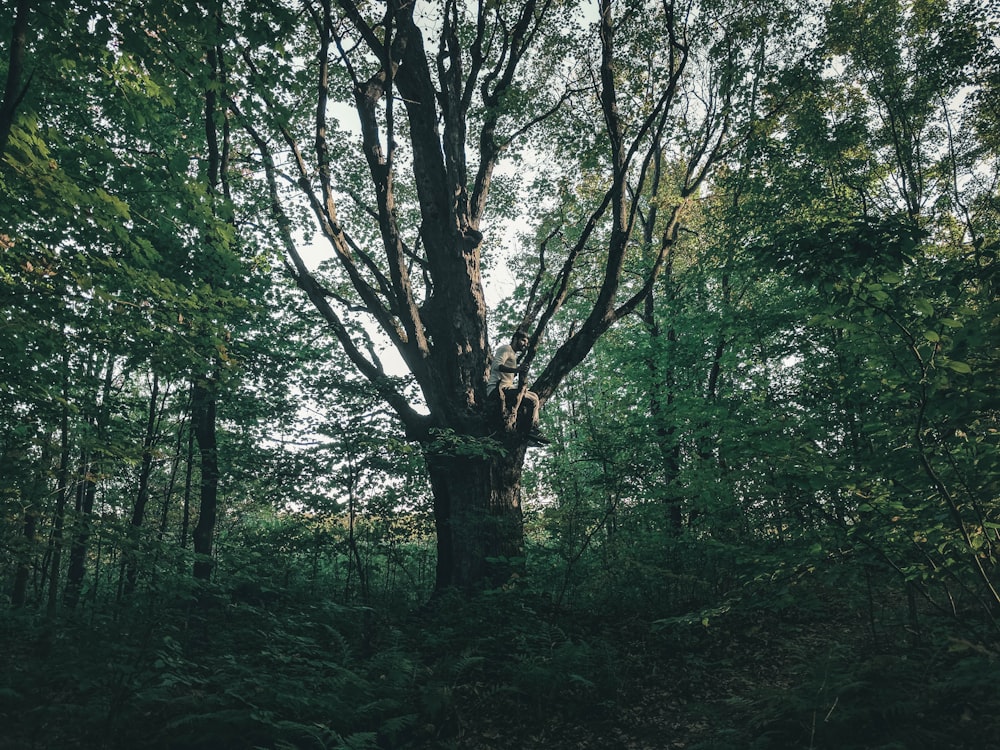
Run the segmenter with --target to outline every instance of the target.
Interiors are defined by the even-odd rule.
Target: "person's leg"
[[[524,392],[522,400],[522,405],[527,401],[528,407],[524,409],[527,414],[530,409],[531,419],[531,426],[533,429],[537,428],[539,421],[539,400],[537,394],[529,390]]]
[[[532,444],[539,445],[548,444],[550,441],[540,432],[539,425],[539,416],[540,406],[537,394],[531,391],[525,391],[522,401],[522,407],[526,416],[527,416],[530,410],[529,439]]]
[[[521,395],[521,400],[517,410],[516,428],[520,431],[527,434],[531,443],[535,445],[547,444],[551,442],[539,432],[539,417],[540,405],[538,396],[534,392],[525,390]],[[513,408],[519,394],[516,388],[498,390],[498,399],[503,405],[502,411],[506,413],[508,409]]]

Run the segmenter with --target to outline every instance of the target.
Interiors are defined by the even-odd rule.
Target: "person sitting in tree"
[[[495,351],[491,360],[489,377],[487,385],[487,394],[490,400],[495,401],[499,400],[505,408],[510,405],[512,400],[517,398],[519,386],[515,384],[514,375],[523,378],[526,374],[526,369],[518,364],[518,354],[527,347],[529,339],[525,331],[519,330],[514,333],[510,344],[501,345]],[[535,445],[544,445],[550,442],[540,431],[538,426],[539,410],[539,399],[536,393],[525,389],[521,396],[521,411],[526,417],[530,409],[530,426],[528,434],[529,442]]]

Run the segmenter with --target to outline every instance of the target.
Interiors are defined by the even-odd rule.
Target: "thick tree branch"
[[[410,281],[403,241],[396,216],[393,167],[394,139],[394,114],[392,98],[392,70],[394,66],[387,45],[381,55],[382,70],[366,83],[355,87],[355,102],[362,130],[362,144],[376,196],[378,225],[387,256],[389,276],[393,292],[394,311],[402,322],[411,350],[403,353],[409,364],[429,356],[429,345]],[[387,153],[383,152],[378,130],[377,106],[384,97],[385,103]],[[387,19],[386,34],[390,35],[392,30],[391,19]],[[416,365],[415,373],[423,369],[420,365]]]
[[[377,292],[361,275],[354,261],[337,216],[335,204],[329,195],[325,203],[318,198],[311,186],[310,171],[297,140],[281,117],[275,117],[273,124],[293,156],[299,178],[295,182],[307,199],[325,237],[329,240],[355,287],[373,314],[385,328],[388,334],[401,336],[401,332],[391,322],[391,307],[394,300],[389,300],[389,306],[379,297]],[[269,93],[265,80],[258,70],[247,49],[241,48],[241,54],[253,77],[261,83],[257,89],[271,113],[279,112],[281,108]],[[234,98],[227,93],[227,99],[230,109],[255,140],[261,139],[266,142]]]
[[[438,128],[435,88],[431,79],[421,33],[412,19],[413,3],[408,3],[397,13],[395,23],[397,32],[392,44],[392,58],[397,67],[393,81],[403,98],[410,127],[410,140],[413,150],[413,171],[422,220],[421,230],[432,269],[441,259],[439,254],[452,245],[457,227],[452,219],[449,195],[456,188],[449,183]]]
[[[622,304],[615,304],[627,251],[640,204],[637,192],[630,202],[627,189],[629,166],[645,142],[646,147],[637,182],[641,191],[650,165],[658,155],[671,104],[677,93],[677,87],[687,59],[687,48],[677,36],[674,17],[668,15],[671,71],[666,85],[626,147],[623,126],[618,109],[614,65],[615,57],[612,0],[602,0],[600,25],[601,57],[599,96],[606,127],[612,173],[612,182],[601,203],[591,216],[576,246],[568,257],[562,280],[563,287],[543,316],[542,325],[553,316],[566,297],[571,264],[607,210],[611,208],[611,226],[604,275],[594,306],[584,323],[560,347],[531,388],[543,399],[547,399],[565,376],[586,357],[599,337],[618,319],[634,310],[651,289],[671,246],[668,228],[653,265],[641,289]],[[675,208],[671,224],[676,225],[683,202]]]
[[[358,4],[350,0],[338,0],[338,4],[345,12],[352,25],[358,32],[367,45],[370,51],[379,56],[384,45],[383,41],[379,39],[372,26],[365,20],[358,7]]]
[[[437,59],[438,77],[442,87],[439,96],[444,125],[443,141],[448,183],[454,190],[452,212],[457,227],[461,232],[470,226],[467,189],[467,169],[465,148],[467,141],[467,110],[464,106],[462,48],[458,38],[458,8],[455,0],[448,0],[444,12],[443,27]]]
[[[335,204],[331,195],[325,195],[326,201],[320,201],[310,184],[309,171],[297,142],[285,123],[278,121],[275,125],[292,154],[300,176],[296,183],[306,198],[320,225],[321,231],[331,244],[341,265],[347,272],[352,284],[368,310],[375,318],[402,356],[419,382],[426,383],[428,370],[419,345],[412,345],[406,329],[401,327],[396,317],[398,308],[397,300],[390,296],[388,307],[382,300],[378,291],[366,281],[353,259],[350,245],[337,218]],[[265,142],[251,122],[242,113],[237,103],[230,96],[229,101],[231,109],[240,119],[244,127],[258,143]],[[262,86],[262,96],[273,112],[279,109]],[[242,54],[252,72],[256,73],[256,67],[245,48]],[[296,260],[297,278],[309,271]]]

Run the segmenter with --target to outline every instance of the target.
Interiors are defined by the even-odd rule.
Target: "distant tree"
[[[228,355],[236,329],[249,330],[245,306],[232,289],[251,286],[232,283],[248,269],[232,249],[234,233],[224,194],[206,201],[209,185],[205,91],[213,89],[209,72],[166,79],[164,69],[176,76],[177,68],[149,52],[152,35],[132,28],[132,6],[95,0],[65,9],[32,7],[25,31],[22,15],[4,21],[3,32],[23,54],[23,69],[6,71],[16,95],[1,165],[0,300],[3,304],[0,373],[5,464],[36,460],[38,471],[3,486],[4,517],[18,518],[23,534],[13,588],[18,599],[26,597],[26,577],[31,570],[44,572],[49,608],[54,609],[64,572],[67,577],[64,600],[74,605],[84,583],[94,501],[100,488],[120,517],[130,518],[129,556],[141,548],[157,486],[161,432],[155,420],[177,416],[177,383],[237,368],[237,359]],[[122,569],[130,587],[138,580],[140,559],[134,556]],[[133,394],[147,406],[133,423]],[[224,147],[219,147],[215,180],[221,180]],[[37,554],[44,538],[49,540],[44,558]],[[199,539],[212,537],[211,525]]]
[[[990,341],[995,322],[996,183],[1000,168],[996,147],[976,134],[977,102],[981,102],[996,21],[981,4],[924,5],[836,2],[827,13],[828,42],[839,63],[792,101],[784,126],[757,143],[764,159],[726,187],[742,191],[742,224],[755,234],[751,256],[777,270],[799,294],[798,319],[789,333],[788,400],[789,430],[798,439],[788,465],[802,467],[782,481],[787,488],[777,511],[838,532],[835,543],[851,547],[877,567],[894,571],[911,600],[921,597],[952,616],[972,604],[996,625],[998,566],[993,476],[995,415],[988,415],[996,397],[987,374],[996,370],[998,349]]]

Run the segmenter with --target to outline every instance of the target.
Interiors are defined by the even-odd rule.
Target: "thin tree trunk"
[[[216,429],[217,407],[216,386],[219,378],[195,376],[192,381],[191,412],[191,426],[199,448],[200,468],[199,517],[193,533],[194,558],[193,574],[196,579],[209,581],[213,567],[212,557],[214,535],[218,509],[218,494],[219,472]],[[209,45],[205,51],[211,79],[215,85],[205,88],[204,122],[207,148],[208,190],[210,196],[218,196],[221,186],[223,199],[228,197],[228,178],[229,130],[224,110],[218,106],[218,92],[226,90],[226,71],[223,52],[215,45]],[[214,2],[210,10],[218,33],[222,33],[222,3]],[[221,139],[217,125],[218,118],[223,124]],[[215,216],[221,203],[215,203],[212,210]]]
[[[48,618],[54,617],[58,608],[58,591],[63,543],[63,532],[65,520],[65,507],[69,491],[70,471],[68,364],[68,346],[63,356],[64,377],[63,388],[63,404],[61,412],[60,433],[60,460],[57,477],[56,503],[51,541],[50,575],[48,583],[48,590],[46,614]]]
[[[74,609],[78,602],[85,574],[86,553],[91,529],[91,523],[97,486],[93,474],[97,469],[85,452],[80,459],[80,478],[76,490],[75,526],[68,564],[66,585],[63,594],[63,604],[70,609]]]
[[[363,601],[367,603],[370,599],[370,588],[365,566],[360,554],[355,533],[355,528],[358,500],[356,490],[358,477],[352,462],[348,467],[348,497],[349,507],[348,546],[350,557],[357,569],[359,581],[359,588],[361,592]],[[345,598],[349,597],[351,576],[351,565],[349,564],[345,586]]]
[[[25,88],[21,81],[23,74],[25,49],[27,43],[28,15],[31,4],[30,0],[18,0],[16,8],[9,51],[7,76],[3,98],[0,104],[0,154],[5,153],[16,111],[25,92]]]
[[[156,442],[158,414],[159,382],[158,374],[153,372],[146,426],[142,449],[142,455],[136,500],[132,513],[130,533],[130,548],[128,552],[125,581],[125,594],[130,594],[134,591],[138,576],[138,558],[141,539],[141,531],[149,498],[152,467],[153,450]]]
[[[200,464],[200,500],[198,520],[193,533],[195,560],[193,570],[194,577],[201,580],[209,580],[211,576],[214,531],[217,517],[219,472],[217,451],[216,418],[217,404],[211,382],[204,379],[196,379],[192,388],[192,426],[199,450]]]
[[[86,570],[86,558],[92,526],[93,512],[97,489],[96,475],[99,473],[101,461],[92,459],[84,452],[80,462],[80,483],[77,490],[76,521],[76,528],[71,549],[66,586],[63,596],[64,604],[72,610],[78,602]],[[110,357],[106,367],[100,402],[96,419],[96,430],[98,443],[103,444],[107,436],[107,427],[110,415],[110,403],[115,365],[115,357]]]
[[[173,497],[177,481],[177,475],[181,460],[181,455],[186,424],[186,420],[182,418],[177,430],[177,438],[173,457],[171,463],[171,467],[162,505],[160,518],[159,533],[161,540],[166,534],[168,529],[169,513],[170,504]]]
[[[36,505],[29,505],[24,512],[23,534],[25,551],[24,555],[18,557],[11,597],[11,603],[14,608],[22,607],[26,603],[27,587],[30,575],[29,557],[36,538],[38,518]]]
[[[194,451],[195,434],[193,428],[189,423],[187,431],[187,458],[186,463],[182,514],[179,545],[182,550],[187,547],[190,523],[191,500],[193,483]],[[190,410],[193,416],[193,403]]]
[[[14,551],[15,573],[11,593],[11,603],[14,608],[26,605],[28,585],[32,568],[32,558],[36,550],[37,532],[42,499],[47,495],[46,474],[50,459],[50,443],[44,440],[40,459],[30,472],[21,491],[23,514],[21,552]],[[27,444],[11,447],[3,457],[5,466],[8,471],[12,468],[6,466],[8,460],[15,464],[26,457]]]
[[[674,424],[667,424],[670,417],[670,408],[676,396],[673,359],[671,351],[676,343],[676,330],[672,327],[668,328],[665,335],[657,319],[654,297],[652,291],[645,302],[641,318],[650,337],[646,358],[646,367],[649,374],[649,388],[648,399],[650,415],[653,421],[656,442],[662,461],[662,472],[667,520],[671,529],[680,529],[683,524],[681,498],[670,491],[680,473],[681,451],[676,435],[677,429]],[[669,264],[663,275],[669,284],[670,278],[670,269]],[[664,357],[662,342],[665,338],[668,349]]]

